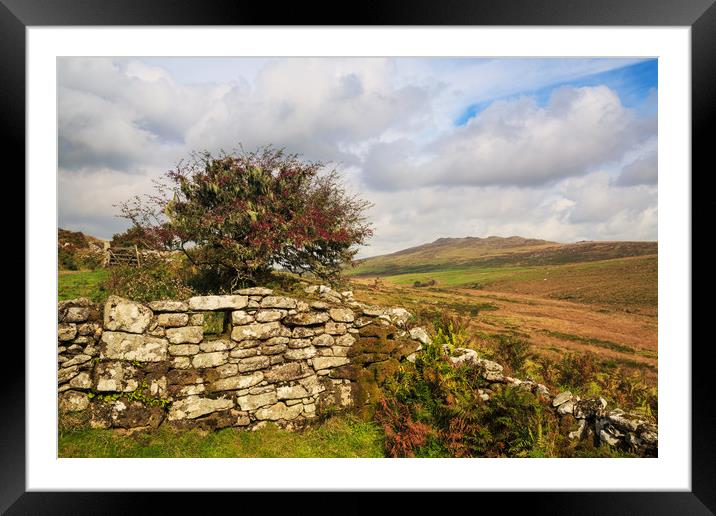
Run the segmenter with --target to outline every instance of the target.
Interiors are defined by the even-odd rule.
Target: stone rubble
[[[641,456],[656,456],[658,449],[658,428],[653,419],[638,414],[628,414],[618,408],[607,412],[608,402],[602,397],[582,399],[568,391],[562,392],[550,399],[549,389],[545,385],[529,380],[522,380],[503,375],[503,367],[498,363],[479,357],[476,351],[468,348],[455,348],[451,350],[446,344],[443,349],[449,361],[455,365],[468,364],[478,368],[482,377],[493,384],[506,384],[525,389],[550,401],[550,405],[562,419],[570,418],[578,424],[576,428],[569,432],[569,438],[575,440],[594,438],[597,444],[602,443],[625,450],[631,451]],[[486,402],[490,397],[485,390],[480,390],[479,395]],[[418,338],[418,332],[411,332],[411,337]]]

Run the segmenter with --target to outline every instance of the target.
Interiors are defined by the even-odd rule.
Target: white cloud
[[[333,160],[355,163],[355,155],[341,150],[355,143],[380,136],[384,131],[400,129],[418,123],[426,117],[426,111],[429,107],[427,90],[412,86],[395,87],[390,80],[392,67],[389,60],[381,59],[362,60],[354,64],[345,60],[306,59],[271,62],[259,72],[252,87],[234,87],[222,97],[202,116],[187,134],[187,144],[190,148],[231,149],[239,142],[250,148],[271,143],[287,147],[290,151],[299,152],[312,159]]]
[[[553,182],[565,177],[582,175],[606,164],[620,161],[624,155],[653,135],[653,122],[640,119],[622,105],[617,94],[605,86],[577,88],[560,88],[553,93],[547,106],[540,107],[532,97],[496,101],[462,127],[454,129],[423,148],[407,140],[374,147],[374,154],[367,159],[366,176],[367,183],[376,188],[392,190],[404,188],[406,184],[505,185],[533,186]]]
[[[99,238],[110,239],[115,234],[127,229],[129,222],[120,216],[119,204],[136,196],[142,196],[153,190],[153,180],[163,173],[163,169],[158,169],[142,167],[126,171],[103,167],[88,167],[70,171],[59,168],[58,193],[58,227],[75,231],[81,231]]]
[[[651,151],[651,152],[634,160],[623,168],[615,184],[623,186],[630,186],[643,184],[646,185],[656,185],[658,181],[658,169],[656,148]]]
[[[144,155],[151,151],[157,137],[152,132],[138,127],[135,121],[136,115],[123,109],[115,103],[85,92],[60,88],[59,95],[59,167],[73,168],[89,165],[122,168],[143,159]]]
[[[464,126],[455,127],[453,121],[469,105],[628,64],[618,60],[556,60],[306,59],[202,60],[65,58],[58,61],[59,195],[59,225],[106,238],[127,226],[113,205],[134,195],[151,192],[151,181],[193,150],[229,151],[241,142],[247,150],[270,143],[312,159],[337,162],[351,190],[376,204],[370,213],[377,234],[362,256],[388,252],[447,236],[517,235],[555,240],[656,238],[656,117],[634,112],[622,104],[617,93],[605,86],[556,89],[546,106],[527,96],[494,101]]]
[[[149,162],[160,163],[178,154],[176,147],[184,146],[185,134],[226,87],[206,86],[184,86],[175,83],[165,71],[134,61],[118,64],[106,58],[66,58],[58,60],[60,161],[63,166],[77,168],[86,165],[117,165],[121,162],[127,166]],[[119,147],[125,141],[131,148]]]
[[[371,214],[377,229],[370,247],[361,252],[361,256],[370,256],[390,252],[431,241],[441,237],[490,236],[524,236],[562,242],[571,242],[581,240],[652,240],[656,238],[657,225],[656,210],[657,191],[653,186],[620,187],[610,182],[610,173],[596,172],[583,177],[564,179],[552,187],[523,188],[512,186],[425,187],[391,192],[375,191],[369,195],[375,204]]]

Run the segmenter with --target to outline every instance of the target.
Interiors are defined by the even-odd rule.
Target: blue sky
[[[560,81],[534,89],[524,89],[510,96],[535,96],[538,105],[543,106],[547,104],[552,93],[556,87],[590,87],[605,85],[617,93],[623,105],[627,107],[642,110],[655,111],[657,104],[651,100],[658,89],[658,59],[649,59],[632,64],[629,64],[605,71],[588,74],[574,79]],[[470,119],[490,105],[497,98],[493,98],[469,105],[455,118],[454,125],[464,125]]]
[[[518,235],[566,242],[586,239],[653,240],[657,239],[657,59],[339,58],[136,58],[64,58],[58,61],[59,226],[107,238],[127,227],[113,205],[134,195],[148,193],[154,180],[193,150],[230,150],[240,143],[249,148],[270,143],[313,159],[332,162],[342,173],[348,187],[375,204],[369,215],[377,230],[370,246],[361,251],[361,257],[388,252],[448,236]]]

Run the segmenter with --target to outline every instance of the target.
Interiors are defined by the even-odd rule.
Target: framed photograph
[[[714,104],[716,7],[711,2],[525,2],[380,5],[316,25],[309,6],[300,19],[260,6],[80,1],[64,5],[4,0],[0,9],[6,81],[1,99],[7,125],[6,154],[24,147],[27,252],[24,368],[8,370],[0,508],[9,514],[90,512],[120,514],[136,506],[139,491],[465,491],[493,497],[520,491],[538,513],[573,512],[712,514],[716,507],[713,432],[705,345],[692,345],[692,169],[704,160],[709,107]]]

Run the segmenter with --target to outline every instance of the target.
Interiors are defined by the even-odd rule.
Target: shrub
[[[108,292],[141,302],[164,299],[183,299],[191,296],[194,292],[187,284],[188,269],[183,267],[180,260],[169,260],[158,257],[146,257],[139,266],[125,265],[119,265],[111,268],[108,278],[102,288]]]
[[[255,152],[213,156],[208,152],[192,154],[189,160],[178,164],[176,169],[166,174],[164,183],[158,183],[156,194],[148,197],[147,204],[138,198],[121,205],[122,214],[133,222],[134,231],[155,248],[179,249],[214,282],[232,287],[260,282],[277,266],[298,274],[311,273],[323,279],[335,278],[373,232],[362,214],[371,204],[345,192],[336,170],[324,172],[324,163],[305,161],[268,146]]]
[[[496,334],[493,338],[494,355],[497,361],[510,367],[513,372],[521,372],[527,359],[531,356],[529,339],[511,334],[507,335],[501,334]]]
[[[82,269],[86,269],[95,270],[101,267],[103,262],[103,254],[91,248],[77,248],[70,246],[63,247],[58,247],[58,265],[59,269],[76,271]]]
[[[89,248],[87,249],[78,249],[75,254],[75,257],[81,268],[95,270],[99,268],[103,265],[104,257],[103,253],[95,249]]]
[[[79,270],[79,266],[75,254],[72,249],[60,247],[58,249],[58,264],[60,269],[65,270],[69,270],[74,271]]]
[[[476,447],[487,456],[506,456],[521,457],[528,456],[536,452],[543,452],[544,443],[543,438],[549,418],[551,423],[556,424],[556,419],[546,406],[531,393],[522,389],[507,386],[496,390],[481,415],[481,422],[488,430],[489,440],[482,439],[475,442]]]
[[[573,353],[568,353],[563,356],[560,361],[555,364],[557,370],[556,379],[556,383],[561,387],[573,389],[579,391],[595,380],[599,365],[594,355],[590,353],[579,354]]]
[[[132,247],[136,246],[141,249],[154,249],[163,247],[157,245],[156,239],[143,228],[139,226],[133,226],[122,233],[114,234],[110,244],[113,247]]]
[[[58,228],[58,268],[61,270],[72,270],[89,269],[94,270],[98,268],[102,265],[104,255],[100,245],[96,243],[96,239],[88,237],[81,232],[74,232]]]
[[[431,279],[424,282],[417,280],[413,283],[413,287],[417,288],[433,286],[437,283],[435,279]]]
[[[600,361],[592,353],[580,354],[565,354],[558,362],[542,357],[538,364],[540,375],[544,383],[559,390],[569,389],[581,395],[592,396],[602,396],[612,405],[628,411],[636,412],[651,416],[658,417],[658,389],[648,381],[643,372],[625,369],[616,361],[609,359]]]
[[[89,245],[87,238],[82,232],[75,232],[59,228],[58,227],[58,242],[60,246],[70,247],[77,248],[87,248]]]
[[[550,358],[546,357],[540,357],[538,364],[537,362],[538,373],[541,378],[543,383],[547,384],[549,386],[556,386],[558,382],[556,381],[557,375],[557,368],[554,360]]]
[[[470,364],[452,366],[442,346],[447,343],[464,342],[466,337],[459,332],[465,330],[447,318],[443,325],[439,326],[433,344],[426,345],[414,364],[404,364],[393,378],[386,383],[381,400],[376,411],[376,419],[384,428],[386,454],[397,457],[418,456],[426,457],[441,456],[455,457],[554,456],[569,454],[559,433],[557,416],[541,400],[529,392],[508,386],[491,387],[493,391],[490,401],[482,401],[479,391],[490,386],[480,375],[479,369]]]
[[[470,347],[474,340],[472,335],[469,330],[469,319],[465,317],[443,311],[436,314],[433,319],[433,325],[435,333],[435,341],[439,344],[447,345],[451,348],[462,347]]]
[[[658,414],[658,388],[650,385],[641,371],[628,372],[618,368],[613,371],[597,375],[597,383],[603,394],[622,409],[645,414],[656,418]]]
[[[385,451],[389,457],[414,457],[417,450],[427,443],[429,436],[435,432],[430,425],[414,420],[407,405],[395,399],[383,398],[379,400],[376,412],[376,421],[382,426],[385,433]]]
[[[469,362],[454,366],[448,359],[452,347],[463,347],[473,341],[465,319],[444,313],[434,319],[435,336],[431,344],[425,345],[413,364],[404,362],[395,375],[384,383],[375,416],[385,434],[384,453],[394,457],[519,457],[629,456],[623,452],[594,447],[592,440],[573,442],[568,437],[568,432],[574,429],[569,421],[562,420],[550,405],[548,400],[515,386],[490,383],[483,378],[480,369]],[[566,354],[557,362],[544,360],[541,372],[549,385],[563,387],[582,393],[596,389],[606,396],[613,391],[612,401],[624,408],[656,414],[656,389],[650,389],[642,376],[620,372],[598,372],[606,367],[597,362],[593,355]],[[507,336],[493,348],[502,350],[503,356],[493,358],[512,361],[512,366],[517,368],[526,361],[529,345],[527,340],[517,335]],[[489,392],[489,400],[482,400],[481,392]]]

